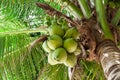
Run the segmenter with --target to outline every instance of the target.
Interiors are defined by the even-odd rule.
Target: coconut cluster
[[[77,58],[76,55],[77,55],[81,52],[80,48],[79,48],[76,40],[79,36],[79,33],[75,27],[70,28],[67,26],[61,27],[60,25],[54,24],[50,26],[48,30],[48,31],[50,35],[46,41],[44,41],[42,46],[45,51],[49,53],[48,56],[48,63],[52,65],[60,64],[64,64],[69,67],[73,67],[75,66],[77,62]]]

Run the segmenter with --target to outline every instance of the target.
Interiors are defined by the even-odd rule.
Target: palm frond
[[[4,0],[0,1],[0,33],[1,31],[0,40],[0,61],[0,79],[3,80],[34,80],[37,76],[38,73],[41,69],[46,63],[46,55],[41,47],[41,44],[36,45],[34,48],[33,47],[30,53],[29,47],[30,43],[36,39],[38,37],[31,37],[29,33],[39,32],[42,30],[35,30],[36,28],[37,27],[41,25],[42,19],[40,15],[40,13],[43,11],[38,10],[34,3],[37,1],[35,0],[18,0]],[[32,29],[33,27],[34,29],[34,30]]]
[[[105,80],[105,78],[103,74],[103,72],[100,65],[98,64],[94,61],[91,62],[82,60],[80,61],[80,65],[83,70],[83,75],[80,77],[84,80]],[[102,76],[99,76],[100,75]]]
[[[1,48],[0,53],[3,53],[4,52],[4,48],[5,44],[4,46],[5,41],[5,37],[4,36],[0,36],[0,50]]]
[[[7,79],[12,80],[12,79],[17,80],[24,80],[29,79],[27,80],[32,80],[36,77],[38,73],[42,66],[43,67],[47,61],[46,60],[46,55],[43,50],[41,46],[41,44],[36,45],[35,47],[30,50],[29,51],[30,44],[35,38],[36,40],[36,36],[34,39],[34,37],[30,37],[28,33],[28,35],[26,34],[19,34],[15,35],[15,34],[13,35],[8,35],[0,38],[0,40],[2,43],[0,45],[3,45],[1,46],[0,46],[2,51],[1,51],[0,55],[1,53],[0,63],[1,61],[2,66],[0,66],[2,69],[2,74],[4,74],[4,76],[2,76],[2,78],[6,78],[4,77],[6,76]]]
[[[39,75],[38,79],[36,80],[69,80],[68,75],[67,71],[68,73],[67,68],[65,65],[56,65],[52,66],[48,64],[43,70],[44,73],[40,74]]]

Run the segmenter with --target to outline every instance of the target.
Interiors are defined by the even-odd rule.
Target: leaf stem
[[[104,33],[105,38],[113,40],[113,36],[111,32],[106,19],[104,6],[102,2],[102,0],[95,0],[96,7],[96,11],[98,15],[98,20],[100,21],[101,27]]]
[[[72,1],[67,0],[63,0],[63,2],[65,2],[67,4],[68,8],[68,10],[69,8],[73,16],[81,20],[83,17],[83,15],[80,9],[71,2]]]
[[[88,18],[88,20],[91,16],[91,12],[90,8],[87,3],[86,0],[78,0],[78,2],[85,17],[86,18]]]
[[[113,19],[112,20],[112,24],[116,26],[117,26],[118,23],[120,19],[120,10],[119,8],[115,15]]]
[[[28,30],[18,31],[14,31],[4,32],[0,32],[0,35],[10,35],[21,34],[25,34],[23,33],[28,34],[29,33],[38,32],[47,33],[48,31],[44,29],[36,29],[34,30]]]

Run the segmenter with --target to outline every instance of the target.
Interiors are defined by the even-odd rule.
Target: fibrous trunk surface
[[[106,40],[102,42],[101,41],[100,45],[98,45],[97,51],[99,55],[99,59],[101,63],[103,69],[106,77],[107,79],[108,80],[120,80],[120,50],[119,50],[114,42],[110,40]]]

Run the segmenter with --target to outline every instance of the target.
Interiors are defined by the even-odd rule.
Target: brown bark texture
[[[120,80],[120,50],[119,50],[114,42],[110,40],[105,40],[101,42],[98,46],[96,52],[98,53],[100,62],[104,71],[105,76],[107,79],[108,80]]]

